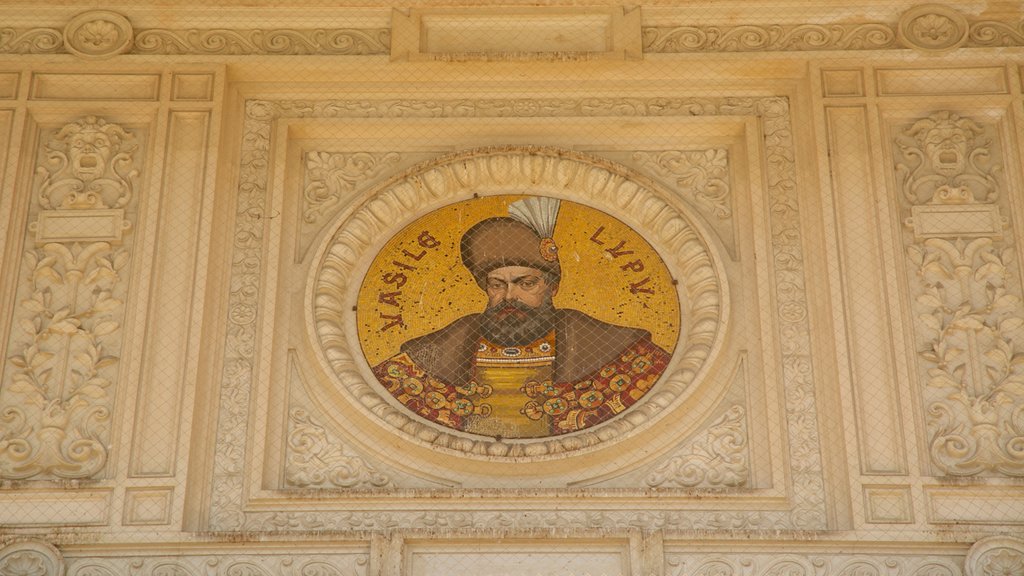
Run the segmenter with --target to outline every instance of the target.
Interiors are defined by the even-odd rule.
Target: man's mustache
[[[503,300],[490,307],[488,310],[493,313],[500,319],[512,314],[522,317],[524,315],[536,309],[518,300]]]

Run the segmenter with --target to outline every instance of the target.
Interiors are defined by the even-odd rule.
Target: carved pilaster
[[[57,478],[77,479],[95,476],[105,467],[110,447],[109,430],[115,385],[118,376],[130,246],[123,241],[135,203],[135,149],[133,133],[97,117],[88,117],[53,132],[37,168],[37,184],[22,262],[18,303],[0,395],[0,479]]]
[[[1024,308],[1021,304],[1021,287],[1012,250],[1013,230],[1004,232],[1001,156],[994,127],[944,110],[904,127],[897,138],[896,170],[907,218],[906,248],[911,282],[915,295],[915,319],[929,449],[932,463],[941,474],[964,476],[987,474],[1024,475],[1024,340]]]

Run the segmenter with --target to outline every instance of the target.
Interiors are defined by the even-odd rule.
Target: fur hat
[[[549,282],[557,284],[560,280],[560,269],[557,248],[553,239],[555,224],[560,206],[560,200],[542,196],[533,196],[511,203],[508,207],[509,216],[489,218],[474,225],[462,237],[460,247],[463,262],[481,287],[485,289],[487,275],[493,270],[507,266],[524,266],[538,269],[550,274]]]

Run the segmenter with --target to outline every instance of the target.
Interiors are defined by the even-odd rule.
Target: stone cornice
[[[814,18],[814,22],[769,22],[762,16],[752,15],[747,23],[723,16],[719,24],[710,15],[691,25],[671,25],[675,18],[656,3],[644,6],[657,13],[656,25],[649,24],[646,16],[641,27],[643,54],[894,50],[943,51],[962,48],[1024,47],[1024,19],[1011,12],[989,12],[975,16],[957,7],[940,4],[914,5],[895,18],[863,17]],[[151,17],[138,18],[148,26],[134,28],[132,13],[97,10],[77,14],[62,27],[53,26],[51,18],[46,25],[30,26],[22,16],[14,26],[0,27],[0,54],[75,54],[86,59],[107,58],[120,54],[171,55],[325,55],[348,56],[386,55],[391,52],[392,28],[362,24],[343,27],[311,27],[305,24],[285,27],[261,27],[251,17],[232,25],[220,17],[212,27],[150,27]],[[548,7],[528,8],[542,14]],[[173,20],[187,22],[188,18],[178,17]],[[678,21],[691,21],[681,16]]]

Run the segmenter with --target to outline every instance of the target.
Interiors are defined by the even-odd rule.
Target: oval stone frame
[[[728,317],[726,277],[717,251],[706,241],[707,235],[683,208],[653,182],[612,161],[564,149],[527,146],[504,146],[470,150],[446,155],[414,167],[369,191],[364,202],[341,214],[326,235],[312,261],[306,300],[313,349],[344,398],[386,429],[417,445],[473,458],[531,460],[577,454],[631,437],[695,391],[720,348]],[[660,255],[678,283],[681,318],[680,336],[670,364],[656,384],[639,402],[617,417],[578,432],[536,439],[498,439],[459,432],[420,418],[392,398],[375,379],[362,355],[355,329],[354,303],[368,265],[386,242],[411,221],[431,210],[479,195],[518,194],[541,194],[581,203],[612,214],[642,234]]]

